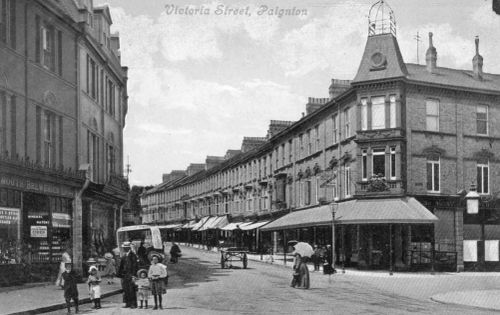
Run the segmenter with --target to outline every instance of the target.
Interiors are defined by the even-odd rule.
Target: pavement
[[[13,315],[24,314],[38,314],[52,311],[62,309],[66,307],[63,295],[64,291],[52,283],[44,283],[35,285],[31,284],[24,286],[19,286],[13,287],[11,291],[4,288],[0,291],[0,314],[9,314]],[[102,296],[104,298],[122,292],[121,288],[120,279],[115,278],[113,284],[108,284],[105,278],[101,284]],[[79,304],[90,303],[90,298],[88,292],[88,285],[85,283],[78,284],[79,300]]]
[[[354,281],[365,282],[382,290],[396,293],[408,297],[423,300],[431,300],[439,303],[471,307],[489,311],[500,312],[500,273],[495,272],[481,273],[476,272],[456,273],[417,273],[403,272],[390,274],[386,271],[361,271],[347,268],[343,273],[341,269],[331,278],[346,277]],[[47,284],[31,284],[9,288],[0,288],[0,314],[37,314],[59,310],[65,308],[63,291],[51,283]],[[256,255],[248,254],[249,266],[254,263],[274,265],[279,268],[291,268],[292,264],[288,260],[286,265],[282,257],[277,256],[271,257],[267,255]],[[114,284],[107,284],[105,280],[102,285],[103,298],[121,293],[120,279],[115,279]],[[80,296],[80,304],[89,303],[87,284],[83,283],[78,285]],[[237,261],[233,263],[237,267],[242,263]],[[194,246],[189,249],[196,249]],[[212,254],[217,255],[217,251]]]

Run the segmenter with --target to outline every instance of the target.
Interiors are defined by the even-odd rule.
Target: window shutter
[[[16,0],[10,0],[10,39],[11,47],[15,49],[16,47]]]
[[[40,30],[41,25],[40,18],[38,15],[35,18],[35,25],[36,30],[35,31],[36,35],[35,46],[36,50],[35,55],[35,61],[38,63],[40,63],[41,57],[41,50],[40,52],[41,46]]]

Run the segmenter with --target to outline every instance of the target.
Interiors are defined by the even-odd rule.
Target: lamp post
[[[333,270],[335,270],[335,254],[336,250],[335,243],[335,218],[336,212],[338,208],[338,203],[336,203],[332,201],[330,204],[332,215],[332,266]]]

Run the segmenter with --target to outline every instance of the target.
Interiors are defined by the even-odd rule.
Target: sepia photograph
[[[7,0],[0,0],[0,315],[63,314],[319,314],[500,314],[500,18],[500,0]]]

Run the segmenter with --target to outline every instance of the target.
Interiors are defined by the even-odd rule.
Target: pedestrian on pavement
[[[327,245],[325,253],[325,258],[326,262],[323,266],[323,273],[326,274],[333,274],[336,272],[333,265],[333,260],[332,253],[333,255],[332,247],[331,245]]]
[[[138,286],[137,298],[140,302],[140,304],[139,308],[143,309],[141,308],[147,309],[148,307],[148,300],[151,294],[151,286],[150,281],[148,278],[148,271],[145,269],[140,269],[137,274],[138,278],[136,281],[136,285]]]
[[[64,283],[63,287],[64,291],[64,296],[67,308],[68,314],[71,314],[71,300],[73,300],[75,307],[75,313],[78,313],[79,310],[78,305],[78,301],[77,276],[76,272],[72,268],[72,263],[65,263],[65,270],[62,274],[62,278],[64,279]]]
[[[321,256],[321,251],[318,245],[314,245],[314,253],[311,257],[314,265],[314,271],[318,271],[320,270],[319,266],[320,267],[322,257]]]
[[[174,242],[172,242],[172,245],[170,251],[171,259],[169,260],[173,263],[177,263],[178,261],[178,259],[181,255],[181,251],[178,245]]]
[[[153,310],[162,309],[162,295],[166,293],[165,285],[164,283],[164,279],[167,275],[166,268],[163,264],[159,264],[159,259],[160,259],[159,255],[153,255],[152,258],[152,263],[150,267],[148,272],[148,276],[151,281],[151,287],[155,305]]]
[[[142,239],[139,247],[137,251],[137,255],[139,259],[139,262],[140,266],[145,266],[150,264],[149,260],[148,259],[147,250],[145,246],[145,241],[143,240]]]
[[[107,253],[103,256],[106,260],[106,265],[104,271],[103,276],[107,277],[107,283],[110,284],[114,283],[113,279],[116,274],[116,263],[114,257],[112,253]]]
[[[65,268],[66,263],[70,263],[72,262],[70,252],[71,254],[71,246],[69,242],[64,244],[64,251],[61,257],[61,261],[60,263],[59,270],[57,278],[55,285],[64,288],[64,281],[62,277],[63,272],[66,270],[66,266]]]
[[[125,253],[121,260],[119,268],[118,275],[122,279],[123,299],[125,304],[124,308],[137,308],[137,299],[135,290],[136,286],[134,280],[138,270],[138,260],[137,256],[134,252],[131,247],[131,243],[127,241],[122,244],[122,248],[124,249]]]
[[[89,269],[89,276],[87,281],[89,288],[90,299],[94,302],[94,308],[96,309],[100,309],[101,307],[100,301],[101,295],[101,286],[100,288],[101,279],[99,275],[98,274],[98,270],[96,266],[91,266]]]

